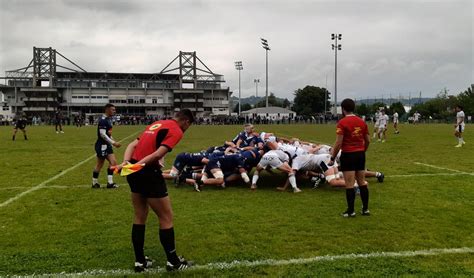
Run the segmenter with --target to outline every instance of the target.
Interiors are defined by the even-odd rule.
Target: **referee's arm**
[[[342,146],[343,138],[345,136],[337,134],[339,135],[336,136],[336,141],[332,149],[331,160],[333,162],[334,162],[336,157],[340,150]]]

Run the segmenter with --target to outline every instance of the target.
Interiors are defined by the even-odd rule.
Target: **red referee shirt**
[[[362,119],[354,115],[346,116],[338,122],[336,131],[337,135],[343,135],[343,140],[341,148],[342,152],[354,152],[365,151],[365,135],[369,134],[367,125]]]
[[[140,139],[132,155],[132,159],[138,161],[151,154],[157,150],[161,146],[165,146],[171,151],[174,147],[181,140],[183,136],[183,132],[175,120],[161,120],[163,121],[158,121],[146,127],[146,129],[141,135],[138,139]]]

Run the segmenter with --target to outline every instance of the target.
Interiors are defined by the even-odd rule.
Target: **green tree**
[[[457,98],[457,103],[455,104],[459,104],[463,106],[463,109],[466,115],[473,115],[474,117],[474,93],[472,89],[472,88],[469,87],[467,90],[459,94]]]
[[[295,92],[295,96],[294,100],[293,109],[297,114],[305,116],[312,116],[318,113],[324,113],[325,105],[326,100],[327,109],[331,108],[328,99],[330,95],[326,88],[322,88],[308,85],[302,89],[297,89]]]
[[[272,106],[283,107],[283,102],[278,100],[274,94],[273,93],[270,93],[269,97],[268,95],[268,102],[269,106]],[[264,97],[256,104],[258,108],[259,107],[265,107],[266,105],[266,101]]]
[[[366,116],[368,115],[370,110],[368,106],[364,103],[361,104],[356,106],[356,110],[355,112],[360,116]]]
[[[392,103],[389,109],[390,114],[394,114],[396,112],[398,113],[400,118],[406,113],[405,108],[404,110],[404,105],[400,102],[394,102],[396,103]]]

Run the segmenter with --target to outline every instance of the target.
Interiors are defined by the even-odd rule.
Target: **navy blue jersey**
[[[245,167],[248,171],[257,165],[260,160],[260,154],[258,148],[254,148],[254,149],[241,152],[240,154],[245,160]]]
[[[112,130],[113,124],[112,126],[112,121],[111,117],[107,117],[104,115],[99,119],[98,123],[97,134],[97,142],[101,144],[105,144],[110,145],[110,143],[109,143],[101,137],[100,133],[100,129],[105,129],[106,131],[106,133],[111,139],[112,135]]]
[[[230,172],[236,170],[234,169],[244,168],[245,164],[245,158],[239,154],[234,154],[232,155],[227,155],[216,158],[214,158],[210,159],[207,165],[207,170],[209,170],[219,168],[224,172]]]
[[[254,146],[258,137],[259,136],[256,136],[252,133],[248,134],[244,131],[241,131],[232,141],[235,145],[240,138],[241,142],[240,147],[243,147]]]
[[[27,122],[25,118],[22,118],[18,119],[15,123],[15,128],[18,129],[25,129],[27,124]]]
[[[178,154],[175,160],[173,165],[177,170],[181,172],[187,166],[201,166],[203,165],[202,160],[207,157],[201,153],[182,153]]]

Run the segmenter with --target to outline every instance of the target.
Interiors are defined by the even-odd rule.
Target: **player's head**
[[[383,109],[382,109],[379,111],[383,114],[385,114],[385,110]]]
[[[354,100],[350,99],[351,98],[347,98],[343,100],[341,104],[342,111],[344,115],[348,114],[352,114],[354,112],[355,108],[355,104]]]
[[[187,130],[195,120],[195,119],[192,113],[189,109],[182,109],[182,110],[176,113],[174,117],[174,118],[180,127],[183,132]]]
[[[253,133],[254,129],[254,126],[251,124],[245,124],[244,127],[244,131],[248,134]]]
[[[111,116],[115,115],[116,111],[116,109],[114,105],[110,103],[109,103],[104,106],[104,113],[108,116],[110,117]]]
[[[459,112],[463,110],[463,107],[462,106],[458,104],[458,106],[457,104],[455,108],[456,112]]]

